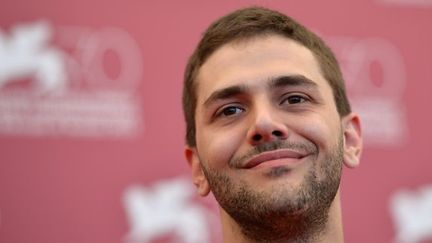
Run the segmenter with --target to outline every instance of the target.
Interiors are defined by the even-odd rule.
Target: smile
[[[243,168],[248,169],[254,168],[271,167],[290,165],[296,164],[296,163],[300,162],[302,158],[306,157],[308,155],[302,153],[287,149],[281,149],[277,150],[271,151],[261,153],[253,157],[247,161]]]

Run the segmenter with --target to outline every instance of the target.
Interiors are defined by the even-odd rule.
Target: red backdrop
[[[279,10],[295,18],[321,35],[333,48],[341,63],[354,109],[362,115],[366,143],[360,167],[354,170],[345,169],[342,184],[343,219],[346,242],[392,242],[405,237],[406,242],[432,242],[427,233],[428,221],[425,217],[422,231],[408,230],[407,218],[398,221],[396,198],[412,196],[413,201],[423,202],[424,213],[432,211],[431,201],[422,200],[422,193],[432,182],[430,144],[432,117],[431,112],[432,68],[430,58],[432,54],[432,1],[389,0],[273,1],[137,1],[106,1],[2,0],[0,11],[0,242],[9,243],[39,242],[50,243],[126,242],[133,228],[143,224],[132,220],[127,213],[131,206],[127,192],[134,184],[141,192],[148,190],[154,202],[163,188],[160,183],[173,181],[177,178],[189,178],[190,172],[183,157],[184,125],[181,107],[182,78],[185,64],[205,28],[218,17],[240,7],[258,4]],[[159,235],[154,233],[159,205],[154,207],[156,214],[141,216],[153,226],[148,227],[156,236],[148,241],[137,233],[137,242],[174,242],[176,226]],[[190,199],[191,208],[214,211],[214,201]],[[209,242],[219,241],[216,211],[208,229]],[[185,195],[186,189],[178,189]]]

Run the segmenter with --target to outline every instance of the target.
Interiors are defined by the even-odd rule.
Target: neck
[[[343,231],[341,214],[340,195],[339,190],[335,198],[332,203],[329,210],[328,217],[324,230],[316,237],[312,240],[314,241],[307,240],[307,242],[320,243],[343,243]],[[221,207],[220,209],[223,235],[224,243],[252,243],[252,241],[245,236],[242,232],[241,228],[234,219],[229,216]],[[292,242],[292,239],[282,239],[277,242]]]

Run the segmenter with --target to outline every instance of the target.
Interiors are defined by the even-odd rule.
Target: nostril
[[[272,132],[273,135],[277,137],[282,137],[283,135],[283,133],[281,131],[277,130],[276,130]]]
[[[251,138],[255,141],[260,141],[262,139],[262,135],[258,134],[256,134]]]

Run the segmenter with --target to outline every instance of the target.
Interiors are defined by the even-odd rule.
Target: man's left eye
[[[285,103],[290,104],[296,104],[306,102],[308,99],[306,97],[299,95],[291,95],[286,98],[282,100],[281,104]]]

